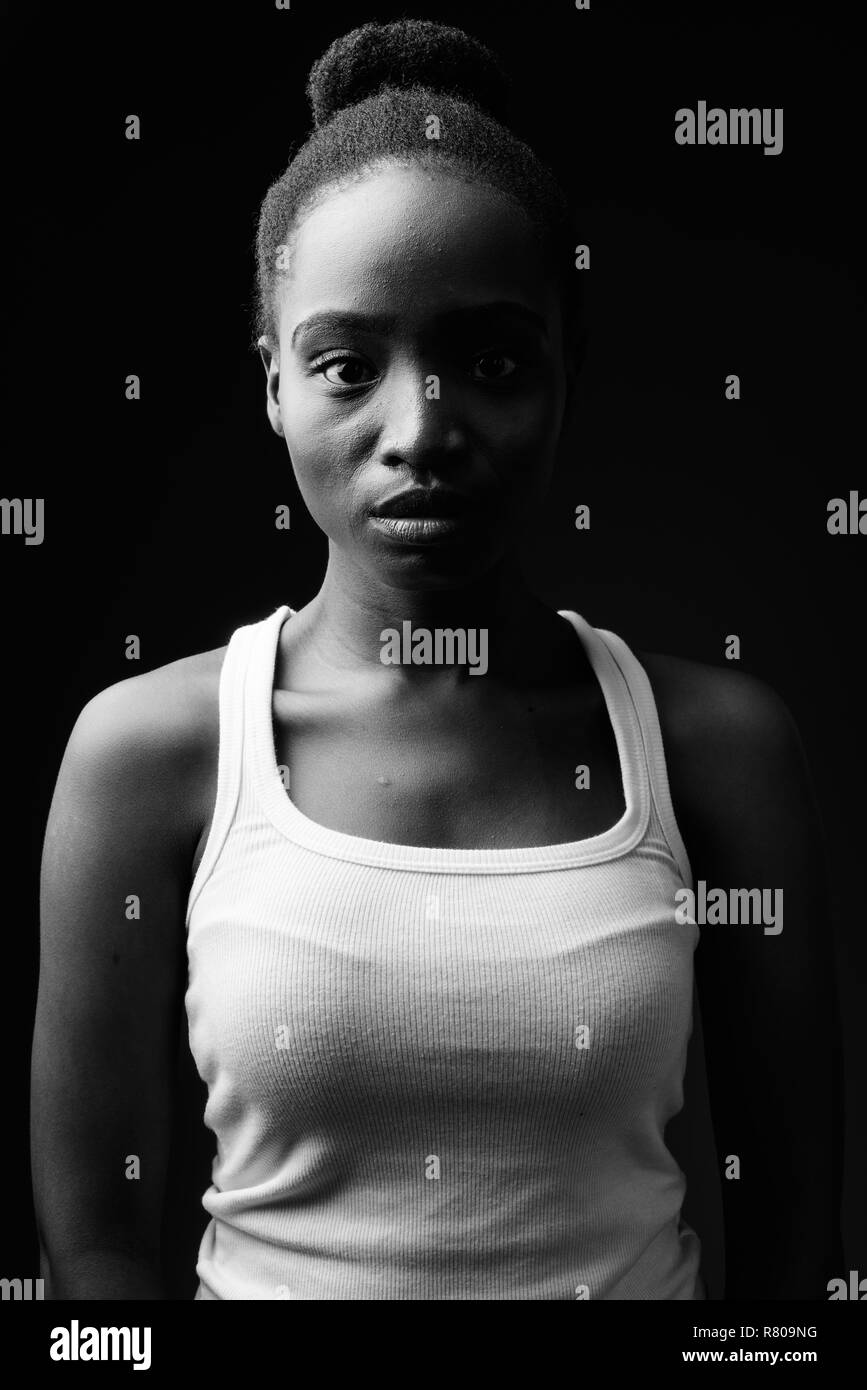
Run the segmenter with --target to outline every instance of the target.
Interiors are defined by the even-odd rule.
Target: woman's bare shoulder
[[[635,651],[635,655],[647,673],[659,708],[660,722],[666,718],[674,732],[698,731],[704,736],[724,737],[734,732],[741,734],[767,734],[776,726],[792,718],[784,701],[777,691],[764,679],[740,670],[736,666],[724,667],[668,654]]]
[[[691,813],[713,808],[715,814],[737,813],[744,802],[767,778],[788,779],[797,773],[803,761],[803,749],[792,714],[782,696],[765,680],[749,673],[671,655],[636,651],[635,655],[647,673],[655,699],[674,803]]]
[[[100,690],[82,707],[69,738],[62,768],[69,781],[77,772],[107,797],[127,795],[132,785],[143,805],[163,806],[167,814],[178,819],[184,832],[192,833],[201,819],[212,785],[219,744],[219,686],[225,646],[179,659],[122,680]]]
[[[87,702],[78,717],[76,728],[85,727],[92,738],[98,741],[116,739],[138,741],[155,753],[191,751],[201,743],[206,743],[218,727],[219,681],[226,648],[222,647],[175,660],[162,666],[128,677],[102,689]]]

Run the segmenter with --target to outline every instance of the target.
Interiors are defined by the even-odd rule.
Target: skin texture
[[[279,302],[280,344],[261,340],[269,420],[286,446],[305,504],[330,541],[321,591],[281,629],[273,705],[276,759],[291,764],[292,799],[314,820],[347,833],[406,843],[506,847],[582,839],[606,828],[622,814],[619,766],[601,691],[571,629],[529,590],[514,547],[548,485],[574,390],[556,302],[523,216],[498,194],[446,176],[391,168],[329,195],[301,222]],[[90,700],[76,723],[58,776],[43,856],[41,965],[33,1064],[33,1180],[50,1297],[161,1297],[158,1232],[168,1158],[173,1058],[185,984],[184,908],[207,837],[216,787],[219,675],[225,648],[119,682]],[[723,1184],[727,1259],[726,1298],[826,1298],[826,1280],[844,1272],[836,1219],[839,1155],[831,944],[821,838],[800,739],[782,700],[755,677],[662,655],[639,653],[656,695],[674,809],[696,878],[710,885],[783,888],[786,926],[778,938],[747,927],[704,927],[696,962],[719,1169],[739,1154],[743,1177]],[[369,505],[418,482],[447,484],[479,499],[479,513],[467,538],[426,550],[399,544],[371,524]],[[460,668],[382,665],[379,632],[408,618],[415,627],[487,627],[490,671],[480,680]],[[592,791],[576,798],[567,772],[581,759],[593,767]],[[324,312],[376,316],[374,326],[309,324]],[[542,320],[538,330],[481,305],[516,303]],[[125,1182],[122,1163],[129,1153],[142,1155],[142,1181]],[[131,892],[146,906],[139,924],[125,921],[122,906]],[[425,395],[431,373],[440,380],[439,400]]]

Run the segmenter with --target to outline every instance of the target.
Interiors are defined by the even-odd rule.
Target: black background
[[[303,89],[308,68],[333,38],[367,20],[410,15],[458,24],[494,47],[515,79],[519,132],[551,164],[570,194],[592,261],[586,280],[590,333],[577,419],[541,524],[527,539],[528,572],[541,595],[638,646],[723,665],[726,634],[741,635],[743,668],[768,680],[786,699],[802,731],[822,811],[831,869],[828,932],[834,932],[848,1075],[847,1177],[842,1215],[848,1268],[867,1274],[863,1013],[866,926],[862,890],[865,784],[863,579],[867,537],[827,534],[827,500],[867,486],[861,426],[864,333],[863,224],[855,213],[863,179],[863,53],[850,29],[858,7],[770,5],[571,4],[350,4],[295,0],[285,13],[263,0],[218,5],[5,8],[4,181],[14,234],[7,260],[3,496],[45,498],[45,543],[0,536],[3,595],[4,977],[6,1128],[0,1182],[15,1209],[3,1228],[0,1275],[27,1277],[39,1269],[31,1211],[27,1124],[30,1052],[38,957],[38,871],[47,810],[65,742],[81,706],[100,689],[133,673],[124,655],[127,634],[141,636],[143,670],[225,643],[234,627],[314,596],[324,571],[327,542],[303,510],[284,448],[266,424],[263,367],[250,347],[254,235],[260,199],[309,125]],[[177,1297],[191,1298],[211,1150],[200,1120],[205,1092],[184,1060],[168,1221],[170,1272]],[[703,100],[724,107],[784,107],[784,150],[774,158],[757,147],[678,147],[674,112]],[[703,1236],[714,1283],[720,1278],[715,1181],[689,1169],[687,1217]],[[703,1083],[691,1063],[686,1093],[700,1121]],[[574,531],[574,507],[591,504],[591,531]],[[274,507],[291,506],[291,532],[275,531]],[[127,374],[141,375],[142,401],[125,400]],[[142,140],[125,140],[125,117],[141,116]],[[740,375],[742,400],[724,399],[727,374]],[[697,1143],[677,1120],[679,1153]]]

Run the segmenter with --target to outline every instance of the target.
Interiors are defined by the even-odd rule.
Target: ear
[[[268,336],[264,334],[256,343],[265,369],[267,381],[266,394],[266,408],[271,427],[278,436],[285,437],[279,402],[279,347],[273,347]]]

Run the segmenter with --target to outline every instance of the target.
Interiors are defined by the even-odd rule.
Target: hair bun
[[[476,104],[501,121],[508,122],[509,80],[490,49],[460,29],[430,21],[406,19],[384,24],[369,22],[336,39],[312,67],[306,88],[316,128],[320,127],[343,108],[356,103],[386,87],[424,86],[449,92]]]

